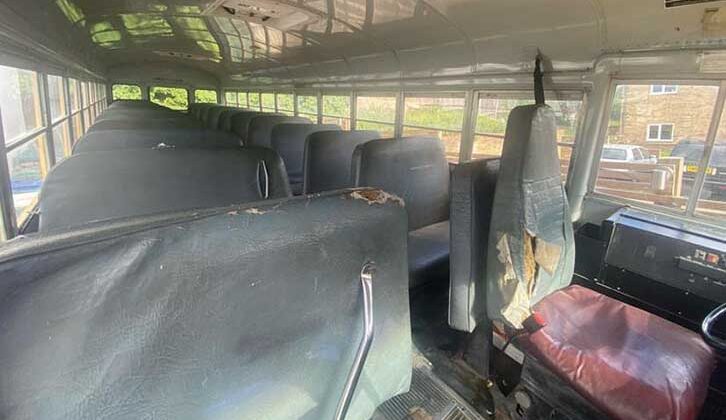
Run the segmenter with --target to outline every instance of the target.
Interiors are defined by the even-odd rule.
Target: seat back
[[[219,127],[220,118],[221,114],[225,112],[234,108],[226,106],[218,106],[211,108],[207,115],[206,127],[210,129],[218,129]]]
[[[235,148],[240,147],[241,140],[232,133],[200,128],[188,128],[184,129],[163,129],[113,130],[101,130],[89,132],[80,138],[73,148],[73,154],[108,150],[131,149],[147,149],[166,146],[180,148]]]
[[[219,117],[218,124],[216,128],[220,130],[231,132],[231,118],[236,114],[242,112],[250,112],[239,108],[231,107],[222,112]]]
[[[358,145],[380,137],[377,131],[363,131],[316,132],[308,136],[305,143],[303,170],[303,193],[308,194],[315,193],[349,187],[353,185],[351,178],[351,163],[354,150]]]
[[[229,125],[230,131],[242,139],[244,145],[246,144],[250,122],[255,116],[260,115],[265,115],[264,113],[257,111],[240,111],[231,115]]]
[[[180,118],[146,119],[106,119],[98,121],[91,126],[88,131],[107,130],[122,130],[145,129],[168,129],[191,128],[203,128],[202,124],[198,121],[188,117],[182,117]]]
[[[574,245],[572,225],[566,196],[560,173],[560,163],[557,151],[555,114],[547,105],[529,105],[514,108],[509,115],[501,160],[501,169],[498,176],[490,226],[487,263],[487,311],[491,319],[504,321],[517,328],[531,313],[531,306],[550,293],[569,284],[573,273],[574,263]]]
[[[174,149],[110,151],[76,154],[61,162],[48,174],[39,194],[40,232],[82,225],[94,221],[121,218],[163,212],[229,205],[291,195],[283,162],[273,150],[260,148],[218,150]]]
[[[271,132],[270,138],[271,148],[279,154],[283,160],[287,171],[293,193],[298,194],[302,192],[303,182],[303,168],[305,145],[306,140],[309,135],[316,132],[325,131],[340,131],[340,126],[329,124],[310,124],[288,123],[282,123],[274,126]]]
[[[189,113],[196,118],[196,119],[201,120],[202,116],[202,112],[203,114],[205,108],[210,108],[216,105],[217,104],[201,103],[194,103],[189,105]]]
[[[479,323],[486,319],[486,265],[490,222],[500,160],[499,158],[494,158],[460,163],[452,166],[450,186],[450,280],[448,321],[451,328],[472,333]]]
[[[206,123],[208,120],[209,113],[215,108],[219,106],[218,104],[205,104],[208,106],[204,106],[200,108],[199,119],[201,121],[203,126],[206,126]]]
[[[248,135],[245,144],[250,146],[271,147],[271,143],[270,140],[272,130],[276,124],[284,123],[310,124],[312,123],[309,119],[302,117],[298,117],[283,115],[268,115],[262,114],[252,118],[249,124]]]
[[[332,419],[363,335],[364,297],[371,296],[373,337],[348,413],[348,419],[369,419],[378,405],[409,388],[411,373],[411,333],[407,287],[405,211],[393,201],[372,205],[348,191],[324,197],[282,200],[197,212],[130,219],[86,229],[13,241],[0,251],[0,343],[0,366],[4,380],[0,382],[0,413],[19,419],[78,419],[155,417],[180,420],[209,418],[272,419]],[[366,261],[376,262],[370,295],[362,289],[361,270]]]
[[[409,217],[409,230],[413,230],[449,219],[449,168],[441,141],[435,138],[421,137],[404,137],[399,139],[378,139],[359,145],[355,150],[352,162],[352,179],[355,186],[365,186],[379,188],[396,195],[404,200]]]

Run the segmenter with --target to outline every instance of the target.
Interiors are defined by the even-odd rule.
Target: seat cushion
[[[546,326],[528,337],[528,350],[598,408],[614,418],[625,419],[696,419],[708,390],[709,379],[715,365],[714,353],[697,334],[659,317],[588,289],[573,285],[556,292],[537,303],[533,309],[544,318]]]
[[[448,279],[449,265],[449,242],[450,234],[449,221],[443,221],[409,232],[408,239],[409,285],[412,288],[439,279]]]

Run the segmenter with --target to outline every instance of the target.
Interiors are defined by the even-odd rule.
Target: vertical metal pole
[[[55,158],[53,138],[53,128],[51,107],[50,100],[48,75],[42,72],[41,77],[42,88],[41,89],[41,100],[43,105],[44,117],[46,126],[45,143],[47,166],[49,169],[55,165]]]
[[[85,101],[83,93],[83,81],[78,80],[76,85],[77,85],[78,94],[79,98],[79,109],[81,124],[81,136],[86,133],[87,125],[87,120],[86,122],[84,110]]]
[[[711,159],[722,114],[726,97],[726,82],[722,81],[719,90],[715,105],[712,114],[711,120],[705,141],[704,151],[702,156],[694,183],[689,196],[686,208],[686,215],[690,216],[694,214],[699,199],[702,192],[705,181],[707,169]]]
[[[579,220],[581,215],[585,196],[594,188],[599,168],[599,158],[605,140],[610,107],[616,87],[607,73],[594,77],[595,88],[591,94],[591,100],[583,120],[585,129],[572,158],[573,165],[568,186],[568,196],[573,222]]]
[[[323,103],[322,105],[323,98],[322,91],[318,89],[317,96],[317,122],[318,124],[322,124],[323,118],[322,113],[323,107]]]
[[[402,89],[397,93],[396,98],[395,114],[394,127],[394,137],[398,138],[402,137],[403,133],[403,123],[405,103],[405,95]]]
[[[298,97],[297,92],[294,91],[293,94],[293,107],[294,115],[297,116],[299,115],[298,102]]]
[[[465,93],[464,116],[463,125],[461,135],[460,149],[459,162],[465,162],[471,160],[474,140],[474,136],[477,117],[478,101],[478,92],[470,90]]]
[[[68,77],[64,77],[63,79],[65,103],[67,119],[68,123],[68,131],[70,135],[70,145],[72,146],[75,142],[75,129],[74,122],[72,116],[72,106],[70,92],[70,81]]]
[[[357,92],[355,91],[351,91],[350,100],[350,128],[351,130],[355,130],[357,125],[356,121],[357,117]]]
[[[15,210],[12,191],[11,180],[8,165],[7,150],[6,152],[2,116],[2,109],[0,106],[0,223],[2,224],[0,234],[2,240],[8,240],[14,237],[17,231],[17,223],[15,215]]]

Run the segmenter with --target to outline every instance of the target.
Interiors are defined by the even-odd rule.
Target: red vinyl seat
[[[554,293],[537,303],[534,308],[547,325],[529,336],[527,345],[529,353],[537,358],[603,412],[617,419],[697,419],[708,390],[709,379],[715,366],[715,357],[711,348],[695,333],[659,317],[583,287],[573,285]]]

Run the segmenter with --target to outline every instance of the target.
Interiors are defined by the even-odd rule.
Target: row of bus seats
[[[269,135],[278,127],[265,115],[240,123],[242,110],[231,123],[248,125],[249,133],[210,128],[192,115],[170,111],[147,102],[119,101],[113,103],[75,147],[72,155],[52,168],[40,191],[34,225],[0,250],[0,314],[2,318],[0,364],[5,380],[1,385],[0,418],[138,418],[153,413],[161,418],[369,418],[378,405],[409,388],[412,373],[411,334],[408,295],[407,213],[400,201],[376,188],[346,189],[292,198],[285,162],[274,149],[247,143]],[[313,129],[309,121],[302,132],[283,124],[274,144],[299,154],[300,144],[290,144],[290,135],[307,136]],[[296,158],[297,180],[315,190],[318,174],[302,177],[299,171],[308,162],[325,162],[321,157]],[[326,131],[354,140],[378,137],[372,133]],[[335,166],[349,175],[354,146],[344,145],[350,152],[347,163]],[[320,150],[330,147],[331,139],[323,139]],[[352,186],[336,173],[340,186]]]
[[[546,324],[522,339],[527,360],[538,360],[597,413],[620,418],[661,418],[676,409],[679,418],[693,418],[703,402],[714,361],[713,353],[696,334],[588,289],[568,285],[572,277],[573,247],[572,226],[560,177],[553,110],[541,105],[513,109],[507,125],[501,169],[498,159],[448,166],[440,141],[428,138],[379,139],[374,132],[345,131],[296,118],[210,105],[193,106],[189,114],[175,113],[145,102],[115,102],[66,158],[49,173],[40,192],[35,228],[40,234],[11,241],[0,253],[0,315],[3,320],[0,355],[0,369],[9,380],[0,385],[0,418],[138,418],[152,411],[168,418],[244,417],[340,418],[341,410],[353,418],[368,418],[383,401],[407,390],[411,379],[411,330],[407,288],[449,277],[449,324],[469,333],[485,320],[506,320],[511,326],[523,325],[533,309],[544,315]],[[293,198],[289,178],[303,196]],[[622,385],[617,390],[605,389],[613,380]]]
[[[221,106],[213,104],[194,104],[189,113],[208,129],[225,131],[228,127],[247,146],[269,147],[276,151],[284,161],[292,192],[309,194],[355,186],[378,188],[402,199],[407,209],[409,234],[408,247],[410,287],[416,287],[432,281],[447,281],[449,273],[450,237],[449,232],[449,206],[450,172],[441,142],[436,138],[410,137],[382,140],[376,131],[342,131],[339,126],[312,124],[308,119]]]

